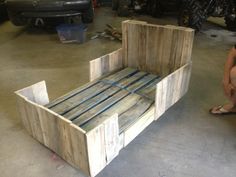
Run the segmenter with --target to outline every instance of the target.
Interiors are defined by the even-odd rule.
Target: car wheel
[[[14,14],[8,13],[9,18],[12,23],[16,26],[23,26],[27,24],[27,19],[21,17],[16,14]]]
[[[85,23],[92,23],[93,21],[94,16],[94,12],[93,5],[91,4],[89,9],[83,13],[82,14],[82,22]]]
[[[236,31],[236,15],[229,15],[225,17],[225,23],[227,27],[228,30],[232,31]]]

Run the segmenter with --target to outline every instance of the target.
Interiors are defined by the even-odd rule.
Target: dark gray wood
[[[126,77],[131,76],[131,75],[136,73],[137,71],[138,73],[137,69],[130,68],[126,68],[118,72],[103,79],[102,80],[103,82],[113,84],[121,80]]]
[[[73,123],[79,126],[81,126],[87,122],[94,117],[98,115],[115,104],[116,103],[125,97],[130,94],[129,92],[125,90],[122,90],[120,91],[111,97],[100,104],[94,107],[88,111],[77,118],[73,120]]]
[[[64,117],[71,120],[74,119],[84,113],[100,103],[110,97],[116,93],[121,90],[120,88],[111,86],[113,87],[111,87],[103,92],[102,92],[98,95],[90,99],[89,99],[83,103],[63,115]]]
[[[108,89],[96,96],[86,101],[63,115],[66,118],[72,120],[84,113],[108,98],[118,92],[121,88],[125,88],[130,85],[134,83],[138,80],[148,74],[144,72],[139,72],[129,77],[128,75],[127,77],[122,79],[116,83],[112,87]],[[114,87],[114,86],[118,86],[119,87]]]
[[[90,87],[79,94],[76,95],[64,101],[60,104],[56,105],[50,109],[57,113],[62,115],[63,114],[64,114],[77,106],[81,104],[85,101],[97,95],[107,89],[111,87],[110,85],[99,82],[91,87]]]
[[[137,91],[143,87],[150,83],[158,77],[158,76],[150,74],[146,76],[139,80],[133,84],[127,87],[126,90],[127,90],[132,93],[136,92]]]
[[[145,76],[149,74],[145,72],[138,72],[133,75],[129,77],[125,78],[118,82],[113,85],[115,85],[119,87],[124,89],[132,84],[133,84],[137,81],[144,77]]]
[[[75,89],[64,95],[50,102],[49,104],[45,105],[45,107],[49,108],[49,109],[66,100],[76,95],[77,94],[78,94],[86,89],[88,89],[88,88],[93,86],[99,82],[97,81],[93,81],[95,82],[90,82],[80,87]]]
[[[97,126],[98,125],[105,121],[106,119],[111,117],[112,115],[116,114],[120,115],[138,102],[141,98],[141,96],[136,94],[131,94],[122,99],[111,107],[106,110],[100,114],[96,116],[92,119],[90,120],[85,124],[80,127],[85,130],[87,132],[91,130]]]

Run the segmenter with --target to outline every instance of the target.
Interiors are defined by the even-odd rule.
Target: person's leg
[[[235,90],[234,91],[232,95],[232,96],[231,100],[234,106],[235,109],[236,107],[236,66],[235,66],[231,69],[230,76],[231,84],[232,84]]]
[[[236,113],[236,66],[235,66],[231,69],[230,76],[230,80],[233,87],[234,85],[235,90],[233,91],[232,96],[230,99],[230,103],[228,104],[226,104],[222,106],[217,106],[211,109],[210,108],[210,113],[215,114],[219,114],[217,115],[228,113]]]

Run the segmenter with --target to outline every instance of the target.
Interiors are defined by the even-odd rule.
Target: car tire
[[[202,9],[201,5],[198,1],[192,0],[190,0],[182,4],[182,7],[180,7],[180,12],[178,18],[178,25],[181,26],[190,27],[196,30],[196,31],[200,31],[203,23],[207,18]]]
[[[225,19],[225,23],[228,30],[232,31],[236,31],[236,17],[234,16],[230,17],[232,16],[226,16]]]
[[[85,23],[92,23],[93,21],[94,15],[94,11],[92,3],[91,4],[88,10],[83,13],[82,14],[82,22]]]
[[[18,15],[16,14],[8,13],[8,16],[11,22],[16,26],[22,26],[27,25],[27,19],[22,18]]]

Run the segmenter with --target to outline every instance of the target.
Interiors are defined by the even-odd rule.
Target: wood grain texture
[[[133,95],[129,95],[124,98],[108,109],[100,114],[96,116],[87,123],[80,127],[82,128],[82,129],[86,131],[86,132],[91,130],[102,123],[103,122],[109,118],[113,115],[116,114],[120,115],[124,112],[126,111],[131,107],[137,103],[137,101],[141,99],[141,96],[140,96],[136,94],[131,94]]]
[[[156,93],[155,108],[156,106],[155,115],[155,119],[158,119],[161,115],[181,98],[187,91],[188,90],[191,73],[191,68],[192,64],[188,63],[182,67],[166,77],[160,82],[157,85],[156,89]]]
[[[77,118],[73,120],[73,123],[79,126],[81,126],[86,123],[90,120],[104,111],[111,107],[122,99],[128,95],[129,95],[129,92],[125,90],[122,90],[115,94],[111,97],[100,104],[94,107],[82,115]]]
[[[102,124],[92,130],[90,132],[86,133],[87,145],[88,156],[90,169],[90,175],[93,176],[97,175],[106,165],[107,164],[106,159],[106,154],[105,135],[105,131],[104,124]]]
[[[90,81],[97,79],[103,75],[113,71],[119,70],[119,69],[123,68],[122,53],[122,49],[119,49],[115,51],[104,56],[98,58],[91,61],[90,62]]]
[[[89,99],[106,90],[112,86],[105,84],[101,82],[98,82],[98,83],[84,90],[80,93],[66,100],[59,104],[58,104],[51,108],[54,112],[58,112],[57,113],[62,115],[66,113],[84,102]]]
[[[126,68],[116,73],[104,78],[105,79],[102,79],[103,82],[111,84],[114,84],[120,81],[125,78],[130,76],[138,72],[137,69],[130,68]]]
[[[52,101],[46,105],[44,105],[48,108],[52,108],[57,105],[76,95],[80,93],[86,89],[87,89],[95,85],[96,83],[97,85],[97,81],[92,81],[94,82],[90,82],[86,84],[84,84],[84,85],[77,88],[64,95],[63,95]]]
[[[73,127],[72,122],[57,114],[41,105],[37,104],[35,101],[41,99],[32,99],[32,91],[38,84],[40,89],[43,81],[32,86],[16,92],[19,106],[21,110],[22,121],[27,130],[27,131],[31,131],[31,135],[37,140],[56,153],[73,166],[81,169],[84,173],[89,175],[88,157],[86,149],[87,145],[85,139],[85,132],[77,126],[76,132],[73,133]],[[39,95],[35,92],[34,98],[47,95],[48,94],[41,94],[39,91]],[[76,149],[72,148],[77,144],[81,144]]]
[[[145,98],[140,98],[142,99],[138,100],[136,104],[131,107],[126,111],[119,116],[119,132],[121,133],[127,129],[139,119],[153,104],[154,102],[150,100]]]
[[[120,141],[118,123],[118,114],[114,114],[108,118],[102,122],[103,123],[99,125],[90,131],[86,133],[87,141],[88,148],[87,148],[89,160],[90,170],[90,175],[93,176],[97,175],[104,167],[108,164],[119,154],[120,148]]]
[[[122,23],[123,37],[122,48],[109,54],[94,60],[90,61],[90,80],[91,82],[49,103],[46,85],[44,81],[16,92],[18,104],[22,122],[29,134],[41,143],[55,152],[74,167],[79,168],[87,175],[94,177],[119,154],[119,151],[128,144],[152,122],[157,119],[168,109],[174,104],[187,92],[191,74],[191,56],[194,33],[192,29],[167,25],[168,26],[153,25],[137,21],[128,20]],[[77,120],[81,128],[58,113],[65,115],[75,108],[78,109],[71,112],[69,116],[82,118]],[[152,98],[155,92],[155,105]],[[156,75],[160,75],[162,79],[158,80]],[[122,71],[119,70],[126,67],[131,67]],[[113,90],[108,89],[112,87],[118,87]],[[106,75],[111,72],[116,72],[107,76]]]
[[[143,71],[164,76],[166,76],[190,61],[193,41],[194,31],[188,28],[181,28],[169,25],[165,26],[155,25],[143,23],[138,23],[131,21],[125,21],[122,23],[123,37],[123,41],[122,45],[123,49],[123,59],[124,67],[128,67],[137,68]]]
[[[65,117],[70,120],[72,120],[88,111],[102,102],[118,92],[118,91],[122,90],[120,88],[116,87],[110,87],[110,88],[106,90],[98,95],[93,97],[90,99],[89,99],[82,104],[76,107],[70,111],[63,115]]]
[[[138,120],[139,121],[137,121],[125,131],[124,132],[124,147],[126,146],[139,134],[149,125],[154,121],[154,111],[155,109],[153,105],[149,110],[145,112],[146,113],[142,115]]]
[[[104,122],[105,134],[105,135],[106,159],[107,164],[108,164],[118,155],[120,150],[119,133],[118,116],[118,114],[115,114],[112,116]]]

